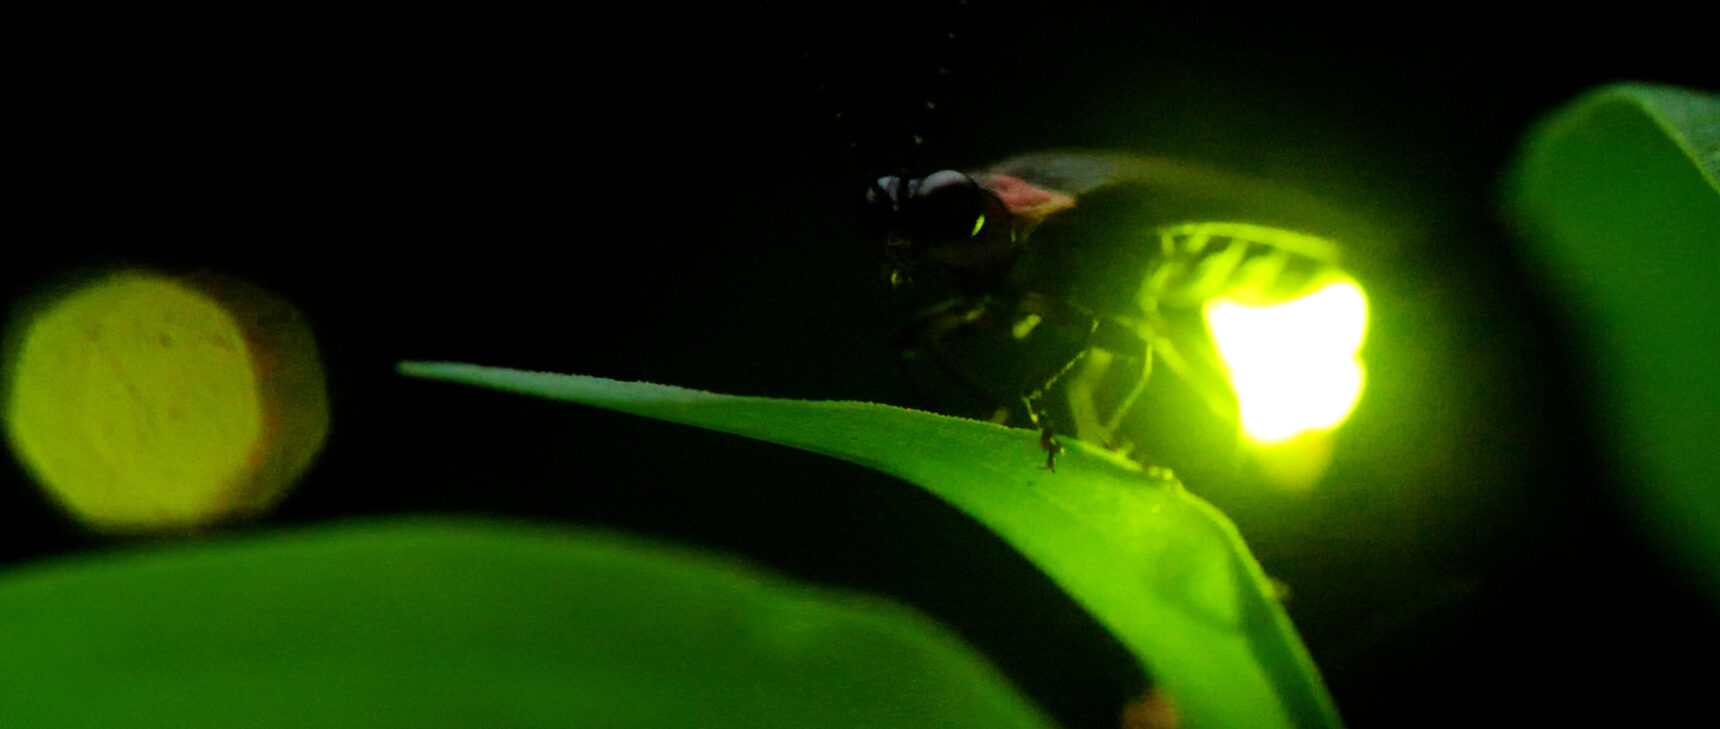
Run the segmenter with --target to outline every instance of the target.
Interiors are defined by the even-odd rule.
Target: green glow
[[[1038,314],[1029,314],[1018,321],[1012,328],[1012,334],[1015,339],[1024,341],[1043,320]]]
[[[1222,298],[1206,303],[1204,314],[1239,401],[1242,430],[1250,441],[1260,444],[1283,442],[1305,432],[1333,429],[1349,415],[1359,398],[1363,383],[1363,370],[1357,356],[1366,330],[1366,297],[1352,280],[1336,280],[1306,295],[1290,301],[1266,306],[1246,305]]]
[[[986,217],[982,214],[977,217],[969,236],[971,237],[975,237],[981,232],[986,222]]]

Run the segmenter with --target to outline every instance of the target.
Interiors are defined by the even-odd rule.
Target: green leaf
[[[348,525],[135,555],[110,555],[31,567],[0,579],[0,723],[7,727],[194,728],[425,727],[1010,727],[1048,729],[1051,725],[970,648],[924,617],[877,599],[802,587],[725,562],[610,535],[436,520],[404,523]]]
[[[1555,298],[1580,319],[1606,415],[1613,461],[1626,466],[1643,519],[1720,600],[1720,455],[1712,443],[1720,428],[1720,297],[1715,296],[1720,229],[1720,97],[1676,88],[1628,84],[1596,89],[1549,116],[1527,140],[1508,188],[1510,210],[1524,229],[1535,268],[1548,278]]]
[[[1169,478],[1150,476],[1132,463],[1107,451],[1071,441],[1055,472],[1044,471],[1036,433],[875,404],[851,402],[817,402],[729,396],[660,385],[444,363],[402,363],[403,373],[590,405],[742,435],[837,457],[898,476],[929,490],[984,523],[1050,575],[1136,654],[1192,726],[1210,727],[1338,727],[1336,712],[1313,666],[1260,569],[1227,519]]]

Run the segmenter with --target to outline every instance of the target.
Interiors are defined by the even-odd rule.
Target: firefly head
[[[866,193],[865,208],[874,234],[883,238],[890,280],[893,286],[910,281],[922,260],[929,260],[959,272],[990,268],[1013,255],[1014,236],[1010,212],[999,197],[968,175],[954,170],[943,170],[921,178],[885,175],[872,184]]]

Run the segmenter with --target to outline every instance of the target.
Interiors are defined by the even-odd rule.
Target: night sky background
[[[418,10],[403,15],[127,15],[0,18],[0,277],[9,301],[79,267],[135,264],[176,272],[206,267],[247,278],[298,304],[318,335],[330,385],[332,432],[323,456],[274,515],[233,533],[379,514],[447,513],[608,527],[738,556],[800,579],[891,595],[952,626],[1068,728],[1115,726],[1118,706],[1143,686],[1130,658],[1046,578],[982,528],[916,488],[844,463],[741,439],[601,411],[397,377],[399,359],[451,360],[652,381],[738,394],[911,403],[886,345],[907,311],[880,280],[880,255],[856,225],[856,198],[866,178],[901,168],[975,167],[1020,152],[1067,146],[1163,154],[1284,181],[1390,222],[1402,241],[1355,251],[1357,274],[1375,298],[1368,395],[1343,434],[1329,481],[1311,495],[1262,494],[1180,469],[1191,488],[1230,512],[1267,570],[1292,588],[1287,606],[1350,726],[1652,724],[1678,710],[1703,710],[1715,670],[1672,665],[1720,648],[1720,621],[1630,514],[1584,368],[1580,333],[1536,281],[1497,212],[1500,180],[1521,137],[1537,117],[1601,82],[1643,80],[1720,90],[1710,30],[1677,15],[1613,14],[1513,19],[1452,6],[1335,13],[1192,8],[1185,4],[889,3],[684,7],[626,4],[541,16]],[[84,535],[41,498],[14,464],[0,493],[6,565],[119,545]]]

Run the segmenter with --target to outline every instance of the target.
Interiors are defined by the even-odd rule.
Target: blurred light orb
[[[290,305],[250,284],[213,274],[174,277],[132,269],[85,277],[22,303],[6,334],[3,406],[7,438],[16,456],[53,500],[92,531],[121,533],[185,531],[263,512],[276,503],[319,452],[329,427],[326,390],[313,339],[301,316]]]
[[[1358,284],[1348,279],[1336,279],[1294,300],[1266,305],[1246,304],[1222,298],[1205,303],[1204,316],[1237,397],[1242,430],[1249,441],[1263,446],[1288,441],[1304,433],[1329,430],[1344,422],[1359,399],[1365,378],[1358,356],[1367,324],[1367,302]]]

